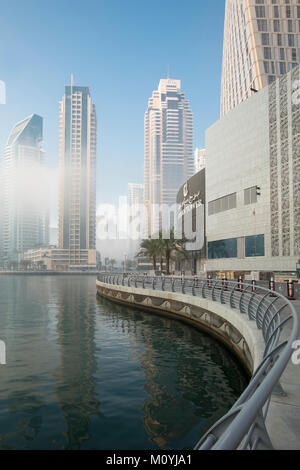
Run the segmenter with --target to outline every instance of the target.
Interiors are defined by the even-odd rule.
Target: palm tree
[[[105,259],[105,271],[107,271],[107,266],[109,263],[109,259],[107,256]]]
[[[163,252],[166,259],[166,269],[168,276],[170,273],[170,260],[175,259],[178,254],[183,255],[186,259],[187,253],[184,247],[185,240],[176,240],[174,233],[174,228],[171,228],[170,235],[168,233],[164,238],[164,233],[160,231],[160,238],[161,248]],[[168,234],[169,238],[166,238]]]
[[[109,262],[112,268],[112,271],[115,264],[116,264],[116,260],[114,259],[110,259]]]
[[[161,240],[151,239],[147,239],[143,240],[140,246],[140,250],[137,255],[137,256],[141,253],[143,253],[145,257],[152,261],[153,263],[153,267],[154,271],[156,271],[157,259],[161,254]]]

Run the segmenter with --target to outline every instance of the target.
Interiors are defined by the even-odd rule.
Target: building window
[[[264,18],[266,17],[265,12],[265,7],[263,6],[257,6],[255,7],[256,13],[256,18]]]
[[[278,20],[274,20],[273,24],[274,28],[274,32],[279,32],[280,30],[280,21]]]
[[[269,34],[267,33],[262,33],[261,35],[262,41],[262,45],[267,46],[269,45]]]
[[[284,62],[280,62],[279,64],[280,70],[280,74],[286,74],[286,63]]]
[[[292,34],[288,34],[288,45],[289,47],[293,47],[295,46],[294,35]]]
[[[237,258],[237,238],[233,238],[233,239],[222,240],[218,241],[210,242],[208,244],[208,258],[211,259]]]
[[[268,61],[264,61],[264,71],[265,73],[269,73],[269,62]]]
[[[216,200],[212,201],[208,203],[208,215],[218,214],[218,213],[233,209],[237,207],[237,197],[236,192],[232,194],[228,195]]]
[[[282,46],[282,36],[283,35],[279,34],[277,36],[277,44],[278,46]]]
[[[269,47],[265,47],[263,48],[264,50],[264,59],[269,59],[273,58],[271,56],[271,48]]]
[[[258,30],[258,31],[262,32],[263,31],[267,31],[267,20],[259,19],[257,20]]]
[[[248,257],[264,257],[265,255],[264,235],[259,235],[255,236],[251,236],[245,237],[245,256]]]
[[[253,204],[257,202],[257,186],[249,188],[248,188],[244,190],[244,204],[247,205]]]

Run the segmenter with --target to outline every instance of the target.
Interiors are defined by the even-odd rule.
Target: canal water
[[[204,432],[230,408],[247,384],[247,379],[237,360],[213,338],[179,322],[117,305],[96,296],[95,280],[94,276],[8,276],[0,275],[0,339],[6,343],[6,365],[0,365],[0,449],[131,449],[192,449]]]

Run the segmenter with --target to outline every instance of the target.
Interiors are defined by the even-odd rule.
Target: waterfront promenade
[[[171,313],[189,323],[198,322],[213,333],[223,334],[223,341],[228,335],[229,344],[248,366],[252,362],[252,372],[261,364],[262,355],[271,355],[270,343],[271,333],[274,339],[273,348],[279,345],[279,335],[275,341],[276,330],[280,329],[280,345],[289,344],[284,353],[286,358],[281,362],[281,372],[275,364],[268,370],[267,361],[264,366],[269,377],[256,388],[254,384],[264,373],[262,367],[245,391],[243,400],[247,397],[241,423],[238,419],[227,433],[228,444],[214,448],[238,448],[238,434],[240,424],[245,427],[245,420],[250,408],[262,406],[265,401],[262,394],[269,393],[270,400],[269,409],[265,423],[269,437],[269,445],[260,433],[261,425],[257,422],[257,435],[252,437],[255,449],[256,442],[261,442],[260,448],[268,448],[272,445],[275,450],[300,450],[300,365],[293,364],[290,354],[295,341],[300,338],[297,321],[300,314],[300,300],[293,301],[293,306],[285,310],[284,296],[265,295],[261,287],[255,291],[257,301],[249,291],[249,287],[241,285],[237,288],[234,282],[231,287],[229,280],[225,284],[220,281],[187,280],[182,283],[177,279],[171,282],[167,279],[151,278],[133,278],[125,281],[120,277],[110,276],[102,278],[99,275],[97,283],[99,294],[119,303],[138,306],[149,310],[160,311],[163,315]],[[218,424],[211,431],[211,439],[218,435],[218,426],[223,426]],[[230,414],[240,412],[233,407]],[[271,323],[276,321],[278,328],[272,327]],[[248,312],[251,318],[239,314]],[[248,353],[245,347],[238,349],[242,345],[248,345]],[[291,312],[295,321],[289,320]],[[279,380],[281,387],[274,387]],[[263,408],[263,415],[266,416],[266,408]],[[252,427],[250,417],[248,425]],[[265,351],[266,341],[268,345]],[[262,329],[261,333],[257,326]],[[243,293],[239,291],[244,288]],[[262,343],[262,332],[264,339]]]
[[[300,450],[300,365],[295,365],[290,361],[281,378],[280,383],[286,395],[287,396],[272,395],[269,412],[267,420],[267,427],[270,433],[271,440],[273,445],[276,450]],[[298,313],[300,319],[300,300],[293,301],[293,303]]]

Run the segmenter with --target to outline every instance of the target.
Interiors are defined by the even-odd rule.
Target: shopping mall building
[[[205,270],[208,274],[235,277],[239,275],[268,277],[272,274],[288,276],[296,272],[296,267],[300,259],[300,83],[299,66],[254,95],[229,112],[206,131],[205,208],[205,235],[206,261],[195,262],[197,274]],[[200,259],[199,253],[193,257]],[[178,196],[180,201],[182,187]]]

